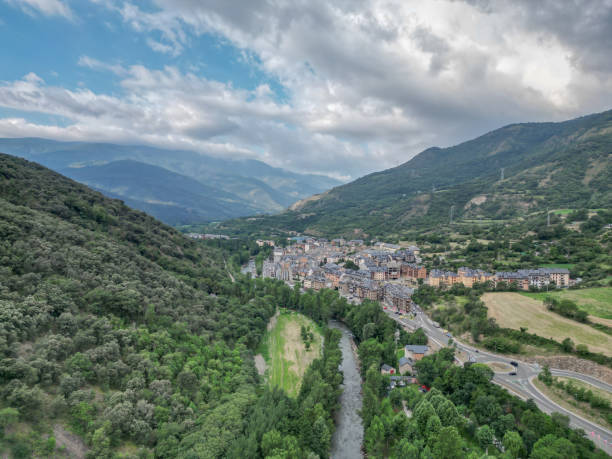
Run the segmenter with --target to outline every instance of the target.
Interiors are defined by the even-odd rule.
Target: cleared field
[[[541,301],[517,293],[507,292],[499,292],[497,293],[485,293],[482,298],[488,308],[488,316],[494,318],[501,327],[517,329],[521,327],[526,327],[530,333],[534,333],[546,338],[551,338],[560,341],[568,337],[576,344],[585,344],[592,352],[600,352],[608,356],[612,355],[612,337],[589,326],[560,316],[547,310]]]
[[[266,359],[267,368],[266,372],[268,384],[283,388],[290,396],[297,396],[303,376],[310,363],[321,355],[322,338],[315,323],[303,315],[289,312],[282,312],[277,317],[273,325],[266,334],[262,343],[265,349],[262,353]],[[311,329],[314,337],[308,350],[301,336],[301,326]]]
[[[587,311],[590,315],[604,319],[612,319],[612,287],[602,287],[600,288],[594,288],[571,290],[568,289],[552,291],[547,293],[543,292],[533,293],[526,292],[521,294],[537,299],[542,300],[547,296],[551,296],[560,299],[569,299],[579,305],[583,310]],[[607,324],[610,325],[609,321]]]

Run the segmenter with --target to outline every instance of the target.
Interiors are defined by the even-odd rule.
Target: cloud
[[[223,2],[208,0],[155,0],[145,9],[142,2],[108,1],[102,3],[154,50],[172,58],[197,45],[199,35],[208,34],[241,50],[246,62],[282,85],[282,99],[264,83],[254,90],[245,90],[170,66],[159,69],[102,62],[84,55],[78,63],[94,70],[110,71],[120,79],[121,94],[97,94],[88,90],[69,91],[29,77],[0,85],[0,105],[63,115],[74,123],[53,135],[79,136],[83,139],[140,142],[263,159],[272,164],[300,171],[354,176],[402,163],[430,145],[449,146],[511,122],[557,120],[612,108],[612,0],[559,2],[553,0],[508,2],[499,0],[405,2],[398,0],[359,0],[278,2],[270,0]],[[19,119],[11,124],[27,133],[32,126]]]
[[[93,70],[99,70],[108,71],[119,76],[124,75],[128,72],[124,67],[118,64],[109,64],[90,57],[84,55],[79,58],[78,63],[79,66],[85,67],[89,68]]]
[[[46,16],[62,16],[72,21],[75,17],[72,11],[68,5],[60,0],[5,0],[9,5],[21,8],[26,13],[32,15],[36,13],[40,13]]]

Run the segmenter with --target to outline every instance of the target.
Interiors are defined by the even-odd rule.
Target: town
[[[401,311],[408,311],[413,307],[412,296],[418,285],[427,285],[438,288],[449,288],[456,284],[472,287],[476,284],[488,283],[494,288],[513,287],[519,290],[554,288],[565,288],[575,284],[576,280],[570,279],[569,270],[564,268],[550,268],[522,269],[517,271],[489,273],[482,270],[462,267],[455,272],[435,269],[428,271],[419,255],[420,251],[417,246],[403,247],[379,241],[368,247],[363,240],[325,239],[299,236],[290,238],[291,244],[287,247],[274,247],[272,255],[263,262],[261,273],[263,277],[275,278],[292,284],[298,282],[306,289],[320,290],[326,288],[338,290],[341,295],[356,303],[365,299],[382,302],[386,306]],[[257,277],[256,263],[252,260],[242,271]],[[274,245],[273,241],[259,240],[259,245]]]

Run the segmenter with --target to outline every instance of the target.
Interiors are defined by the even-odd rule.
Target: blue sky
[[[280,97],[284,95],[278,80],[267,75],[249,61],[258,59],[255,55],[248,56],[218,35],[204,34],[190,38],[190,45],[176,56],[155,52],[147,43],[148,36],[136,33],[129,25],[117,20],[117,14],[102,6],[89,2],[72,2],[71,9],[77,18],[68,21],[64,16],[46,16],[31,9],[28,14],[11,3],[0,3],[0,16],[2,23],[0,30],[0,40],[11,45],[0,47],[0,58],[3,62],[2,80],[15,80],[32,71],[48,82],[72,89],[84,86],[95,91],[111,93],[122,90],[118,85],[119,79],[79,65],[80,57],[89,56],[106,63],[127,65],[140,64],[159,69],[167,65],[175,66],[185,72],[192,72],[214,80],[229,82],[235,87],[251,90],[263,83],[269,84]],[[159,34],[153,33],[152,38],[156,39]]]
[[[168,148],[186,148],[208,154],[254,158],[299,172],[321,173],[347,179],[402,163],[429,146],[450,146],[511,122],[561,120],[612,108],[612,4],[606,0],[586,0],[579,4],[560,4],[554,0],[505,2],[501,0],[404,2],[400,0],[317,0],[280,3],[269,0],[220,2],[213,0],[0,0],[0,137],[38,136],[56,139],[148,144]]]

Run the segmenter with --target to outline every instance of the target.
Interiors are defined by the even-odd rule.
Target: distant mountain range
[[[103,143],[73,142],[62,142],[37,138],[0,138],[0,151],[37,162],[100,191],[108,196],[121,199],[131,206],[144,211],[167,223],[175,225],[207,222],[248,215],[280,212],[297,201],[313,194],[322,192],[340,184],[337,180],[322,175],[300,174],[273,167],[256,160],[230,160],[182,150],[170,150],[138,145],[129,146]]]
[[[451,211],[455,222],[488,219],[499,221],[521,217],[527,214],[558,208],[610,208],[612,204],[612,110],[559,123],[530,123],[510,125],[450,148],[430,148],[400,166],[365,176],[355,181],[299,202],[281,215],[225,222],[219,228],[234,232],[279,230],[329,236],[343,235],[348,237],[401,235],[411,230],[432,230],[449,222]]]

